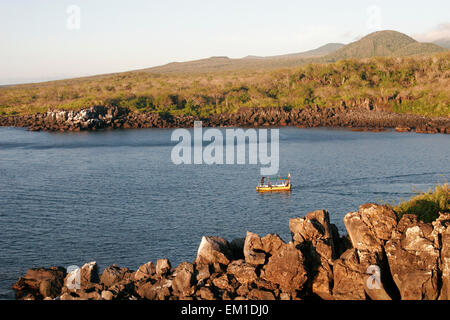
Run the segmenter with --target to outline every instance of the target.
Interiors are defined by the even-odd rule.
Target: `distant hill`
[[[304,58],[319,57],[324,56],[333,52],[346,45],[339,43],[329,43],[316,49],[310,50],[304,52],[287,54],[272,56],[260,56],[250,55],[243,58],[244,59],[263,59],[267,60],[276,59],[287,59]]]
[[[147,71],[159,73],[168,73],[181,72],[185,73],[198,72],[205,72],[221,70],[225,69],[233,63],[233,59],[224,56],[222,57],[212,57],[208,58],[184,62],[174,62],[164,65],[152,68],[145,69],[139,71]]]
[[[140,71],[155,73],[199,73],[208,72],[221,71],[245,68],[246,65],[251,65],[259,63],[259,59],[246,59],[249,60],[246,64],[245,59],[231,59],[227,57],[212,57],[208,58],[183,62],[175,62],[160,66],[145,69],[136,71],[142,72]]]
[[[140,70],[155,73],[180,73],[203,72],[220,71],[244,69],[267,69],[289,67],[298,66],[312,61],[311,59],[325,56],[343,47],[345,44],[335,43],[330,43],[318,48],[304,52],[273,56],[266,56],[268,57],[250,55],[240,59],[233,59],[226,57],[213,57],[191,61],[183,62],[176,62],[156,67]]]
[[[344,44],[338,43],[329,43],[316,49],[315,49],[299,53],[294,53],[282,55],[266,57],[268,58],[266,59],[298,58],[299,57],[304,58],[319,57],[327,55],[345,46]]]
[[[423,43],[418,42],[412,38],[400,32],[387,30],[372,33],[359,40],[345,46],[326,56],[324,60],[331,62],[343,59],[356,58],[368,58],[378,56],[407,56],[421,54],[431,54],[446,51],[446,49],[435,44]]]
[[[421,55],[442,52],[446,51],[446,49],[442,47],[432,43],[426,43],[416,42],[407,45],[397,50],[393,53],[393,56],[402,56]]]
[[[433,41],[433,43],[444,48],[450,49],[450,38],[443,38],[441,39],[440,39]]]
[[[249,56],[239,59],[231,59],[227,57],[214,57],[192,61],[172,63],[161,66],[145,69],[140,71],[155,73],[201,73],[219,71],[242,70],[268,69],[285,68],[300,66],[309,63],[313,63],[334,62],[343,59],[348,59],[352,58],[357,59],[374,57],[379,56],[399,56],[426,55],[446,51],[447,49],[435,43],[425,43],[419,42],[404,34],[396,31],[387,30],[375,32],[368,35],[359,40],[346,45],[339,43],[330,43],[315,49],[304,52],[265,57],[261,56]],[[450,46],[449,40],[444,39],[438,43],[441,43],[446,47]]]

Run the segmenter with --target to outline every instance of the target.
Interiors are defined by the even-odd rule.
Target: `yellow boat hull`
[[[291,184],[287,185],[289,186],[279,186],[265,187],[267,186],[262,187],[258,186],[256,187],[256,191],[261,192],[272,192],[287,191],[291,191]]]

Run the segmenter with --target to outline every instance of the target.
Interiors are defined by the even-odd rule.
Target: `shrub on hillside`
[[[421,193],[407,201],[400,202],[394,209],[394,210],[400,218],[405,214],[413,214],[417,216],[420,221],[427,222],[433,222],[439,215],[439,213],[450,213],[450,206],[449,187],[448,182],[442,185],[438,184],[434,190],[429,190],[425,193]]]

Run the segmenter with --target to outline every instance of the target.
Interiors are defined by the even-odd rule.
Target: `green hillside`
[[[434,44],[424,43],[420,43],[405,34],[395,31],[391,31],[381,31],[372,33],[359,40],[345,46],[326,56],[324,60],[331,62],[343,59],[356,58],[368,58],[378,56],[398,56],[423,55],[436,53],[446,51],[446,49]]]
[[[414,42],[416,43],[411,43],[395,51],[392,55],[395,56],[402,56],[423,55],[430,54],[447,51],[447,49],[441,47],[435,44],[431,43],[426,43]]]
[[[235,111],[243,107],[280,107],[300,109],[306,106],[317,105],[324,108],[338,106],[345,101],[346,106],[359,105],[368,98],[378,106],[391,111],[432,116],[450,116],[450,51],[429,56],[395,57],[377,57],[366,59],[353,59],[343,60],[333,63],[312,63],[299,67],[294,67],[275,70],[241,70],[204,73],[172,74],[160,74],[147,72],[130,72],[34,84],[0,87],[0,115],[29,114],[45,111],[49,109],[78,109],[99,105],[127,107],[137,112],[149,112],[205,116]],[[226,64],[227,58],[214,58]]]

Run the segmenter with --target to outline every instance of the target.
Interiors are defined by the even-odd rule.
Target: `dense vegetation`
[[[175,114],[187,114],[203,116],[218,113],[233,112],[242,107],[263,107],[278,106],[288,108],[302,108],[308,105],[318,105],[322,107],[330,107],[338,105],[344,100],[347,105],[368,98],[378,105],[396,112],[421,114],[431,116],[450,116],[450,53],[442,53],[431,56],[421,56],[398,58],[393,57],[343,60],[333,63],[315,63],[297,67],[275,70],[237,71],[185,74],[157,74],[146,72],[131,72],[35,84],[21,85],[0,88],[0,115],[27,114],[46,111],[48,109],[79,109],[95,105],[114,105],[127,107],[139,112],[161,112]]]
[[[448,183],[442,185],[438,184],[435,188],[435,190],[429,190],[425,193],[421,193],[407,201],[400,202],[398,205],[394,207],[394,210],[400,217],[405,214],[412,214],[417,215],[419,220],[426,222],[433,222],[439,215],[439,213],[450,213],[450,198],[449,191],[450,191]]]

